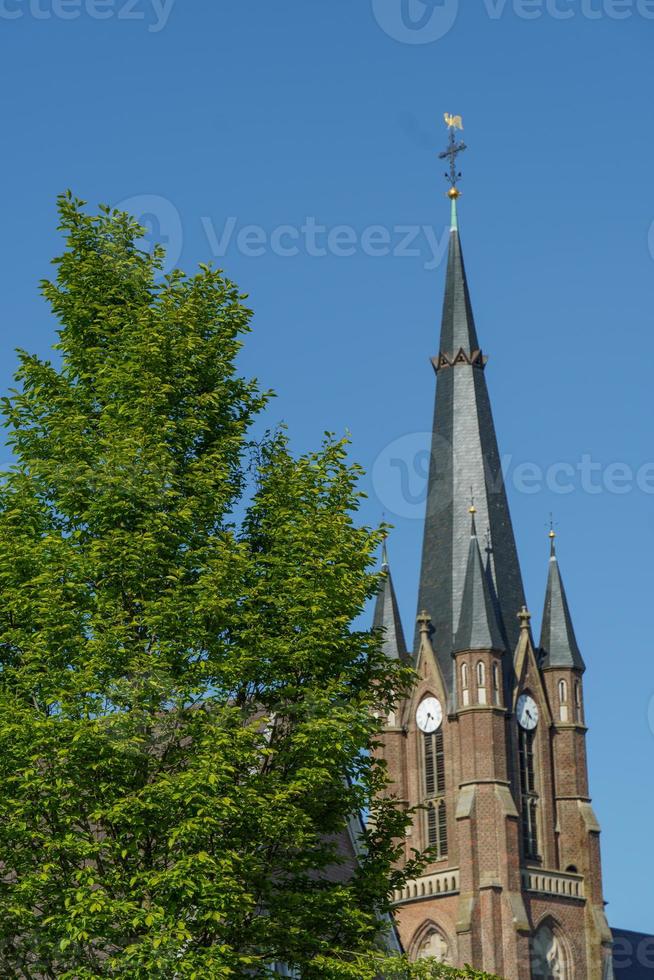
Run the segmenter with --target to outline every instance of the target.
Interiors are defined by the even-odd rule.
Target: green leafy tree
[[[364,955],[359,961],[359,973],[351,975],[368,980],[376,980],[381,977],[385,980],[499,980],[491,975],[476,971],[469,967],[458,969],[445,964],[433,958],[427,958],[412,962],[405,956]]]
[[[235,285],[207,266],[190,278],[177,271],[163,277],[161,249],[149,255],[137,246],[143,230],[128,216],[106,208],[91,216],[68,194],[59,203],[65,249],[43,291],[60,326],[52,362],[21,352],[16,389],[3,403],[14,460],[0,485],[0,975],[27,978],[268,976],[271,962],[284,961],[302,977],[373,977],[379,966],[379,919],[404,875],[393,868],[406,817],[383,795],[385,775],[371,753],[379,721],[408,680],[407,669],[385,660],[377,638],[350,625],[379,585],[371,569],[380,534],[356,524],[359,470],[348,464],[344,442],[327,437],[319,451],[294,459],[283,432],[252,445],[251,424],[268,399],[255,382],[240,376],[234,363],[251,317]],[[339,843],[352,815],[365,809],[373,812],[355,866],[343,868]]]

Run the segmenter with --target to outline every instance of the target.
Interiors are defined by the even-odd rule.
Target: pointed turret
[[[577,643],[565,591],[562,580],[555,547],[555,534],[553,530],[549,533],[551,542],[549,568],[540,642],[542,667],[572,668],[584,672],[585,665]]]
[[[467,521],[457,504],[472,492],[482,527],[488,528],[492,545],[488,569],[491,580],[503,648],[514,650],[519,632],[517,613],[526,604],[485,376],[485,359],[479,346],[460,241],[455,192],[450,193],[453,208],[439,354],[432,362],[438,375],[418,606],[429,611],[434,629],[433,642],[448,689],[452,692],[452,656],[455,632],[458,628],[470,545]]]
[[[504,649],[504,641],[497,620],[495,608],[486,573],[483,564],[476,531],[475,508],[470,507],[472,522],[460,617],[454,643],[454,653],[479,650],[491,650],[500,651]]]
[[[383,651],[389,659],[403,659],[408,655],[394,587],[389,565],[386,545],[384,541],[382,553],[382,570],[385,574],[377,595],[373,619],[373,629],[383,631]]]

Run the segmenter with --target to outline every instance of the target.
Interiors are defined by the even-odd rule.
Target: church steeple
[[[495,594],[498,624],[504,647],[512,652],[517,642],[519,630],[517,612],[526,604],[485,376],[486,359],[480,348],[471,303],[456,214],[457,189],[453,186],[449,195],[453,203],[453,218],[450,236],[439,355],[432,362],[437,374],[437,386],[418,606],[430,614],[434,630],[433,643],[448,690],[452,693],[452,654],[459,621],[470,545],[467,521],[459,503],[472,492],[477,508],[479,525],[488,530],[492,546],[489,563],[492,590]]]
[[[577,643],[567,599],[560,572],[555,545],[555,533],[552,529],[550,533],[550,559],[540,643],[542,654],[541,666],[549,667],[573,668],[581,671],[585,671],[585,665]]]
[[[376,598],[373,620],[373,629],[383,631],[383,636],[382,648],[389,659],[403,659],[408,655],[394,587],[389,566],[386,542],[384,542],[382,553],[382,570],[385,574]]]
[[[414,816],[400,850],[400,864],[413,861],[416,851],[429,849],[426,867],[394,895],[399,935],[410,960],[435,952],[445,962],[513,980],[554,975],[583,980],[600,980],[610,975],[612,938],[604,912],[598,824],[590,802],[585,743],[586,730],[581,659],[556,558],[553,535],[542,639],[543,660],[534,648],[485,377],[486,361],[477,335],[460,240],[458,215],[462,118],[446,114],[450,146],[440,157],[448,161],[448,195],[452,216],[439,354],[433,359],[437,383],[419,595],[414,681],[384,721],[377,751],[387,766],[390,793]],[[384,631],[387,656],[401,657],[403,638],[386,552],[374,624]]]
[[[495,609],[486,573],[483,564],[477,536],[475,519],[476,509],[473,505],[470,509],[471,517],[471,531],[467,564],[461,609],[454,645],[454,652],[486,650],[502,651],[505,645],[497,621]]]

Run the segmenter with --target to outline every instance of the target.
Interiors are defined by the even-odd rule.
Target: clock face
[[[518,700],[517,705],[517,719],[521,727],[527,730],[534,730],[538,724],[539,716],[539,711],[538,706],[531,696],[523,694]]]
[[[431,733],[436,731],[441,725],[443,718],[443,714],[442,707],[438,699],[434,697],[426,697],[420,704],[417,710],[416,717],[416,721],[420,730],[425,733]]]

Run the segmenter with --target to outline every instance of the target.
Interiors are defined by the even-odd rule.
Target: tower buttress
[[[540,643],[540,659],[541,669],[552,708],[552,751],[555,794],[558,865],[565,872],[581,875],[584,881],[586,901],[586,930],[589,937],[589,952],[593,973],[600,975],[603,961],[611,956],[611,936],[604,912],[600,847],[600,827],[592,807],[589,790],[583,696],[583,677],[586,667],[578,646],[556,552],[554,530],[550,534],[550,556]]]

